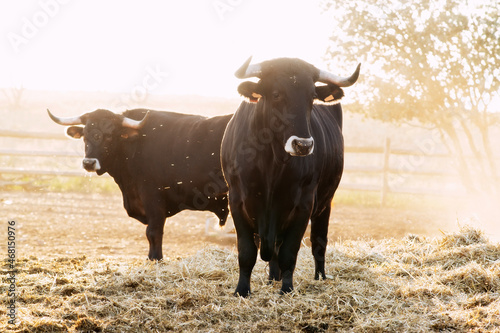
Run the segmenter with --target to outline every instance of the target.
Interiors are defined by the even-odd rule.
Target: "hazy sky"
[[[145,89],[152,93],[191,94],[235,96],[238,82],[232,74],[252,54],[257,61],[283,56],[299,57],[320,67],[324,66],[322,61],[335,19],[331,13],[322,13],[319,4],[320,0],[287,1],[283,0],[214,0],[178,1],[158,0],[127,1],[69,0],[5,1],[0,2],[0,26],[2,57],[0,64],[0,87],[22,86],[28,89],[106,91],[128,92],[135,89],[138,94]],[[338,73],[345,76],[351,73]]]

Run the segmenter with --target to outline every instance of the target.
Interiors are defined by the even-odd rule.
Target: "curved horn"
[[[48,114],[51,119],[58,124],[63,125],[69,126],[70,125],[79,125],[83,124],[82,117],[83,116],[71,117],[64,117],[66,118],[61,117],[57,117],[55,116],[47,109]]]
[[[252,57],[250,56],[240,68],[235,72],[235,76],[240,79],[242,79],[252,77],[260,77],[261,73],[261,67],[260,63],[258,64],[254,64],[250,65],[250,64]]]
[[[320,82],[327,83],[331,83],[336,85],[340,87],[348,87],[354,84],[357,80],[359,76],[360,68],[361,64],[358,64],[358,65],[354,73],[349,77],[348,78],[337,76],[331,73],[324,70],[320,70],[318,81]]]
[[[142,120],[135,120],[130,118],[124,117],[122,122],[122,126],[130,128],[139,130],[140,129],[145,125],[146,121],[150,114],[150,111],[147,111],[145,115]]]

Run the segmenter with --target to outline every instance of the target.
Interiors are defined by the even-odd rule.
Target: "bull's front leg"
[[[290,228],[287,232],[279,251],[279,267],[281,271],[282,285],[280,292],[282,294],[293,291],[293,275],[296,264],[298,252],[300,248],[301,242],[308,223],[308,216],[298,220],[297,224],[293,224],[295,228]]]
[[[166,216],[163,210],[157,205],[151,205],[151,202],[159,202],[156,200],[151,200],[146,208],[146,213],[147,223],[146,234],[149,244],[149,249],[148,260],[162,260],[163,256],[162,251],[162,243],[163,237],[164,227]]]
[[[163,225],[157,225],[160,223],[153,223],[147,226],[146,233],[147,238],[149,242],[149,247],[148,260],[162,260],[163,257],[162,252]]]
[[[251,274],[257,258],[257,247],[254,240],[254,231],[253,229],[242,216],[241,214],[232,210],[232,214],[237,234],[238,252],[239,274],[239,279],[234,295],[239,296],[246,297],[250,295],[250,282]]]

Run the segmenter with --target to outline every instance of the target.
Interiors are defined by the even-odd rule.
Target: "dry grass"
[[[212,247],[201,250],[194,256],[158,263],[135,260],[94,259],[83,257],[71,257],[48,260],[32,257],[18,260],[18,326],[8,326],[5,307],[0,307],[0,331],[27,332],[134,332],[160,332],[172,330],[194,332],[259,332],[263,331],[318,332],[427,332],[431,331],[500,332],[500,245],[489,242],[480,231],[465,226],[460,232],[433,239],[411,236],[401,239],[389,239],[374,241],[348,241],[331,245],[327,255],[327,271],[333,277],[326,281],[313,281],[313,258],[306,247],[301,250],[295,277],[296,291],[289,295],[278,296],[279,284],[267,285],[266,280],[266,264],[259,260],[253,274],[253,295],[248,299],[232,297],[238,274],[236,253]],[[2,303],[7,302],[5,277],[2,281]]]

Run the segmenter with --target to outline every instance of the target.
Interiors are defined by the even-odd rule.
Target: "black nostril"
[[[286,142],[284,147],[286,152],[293,156],[306,156],[312,154],[314,147],[314,140],[312,137],[308,138],[302,138],[292,135]]]
[[[310,154],[310,151],[311,153],[314,142],[313,140],[303,139],[296,139],[292,141],[292,146],[296,154],[302,156]]]
[[[94,170],[94,169],[96,165],[96,160],[94,159],[84,159],[82,163],[83,164],[83,168],[87,170]]]
[[[299,147],[305,147],[303,148],[311,147],[312,145],[312,141],[296,140],[294,140],[294,144]]]
[[[313,141],[311,140],[303,140],[297,139],[292,142],[292,144],[293,146],[299,149],[303,149],[312,147],[313,143]]]

